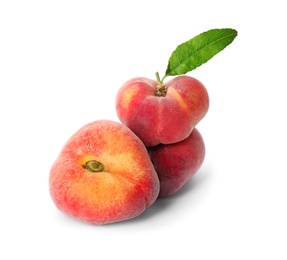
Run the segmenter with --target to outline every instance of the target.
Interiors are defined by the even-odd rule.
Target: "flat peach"
[[[205,156],[205,147],[203,139],[199,131],[195,128],[192,132],[189,137],[184,140],[177,143],[165,145],[161,144],[157,146],[151,147],[148,148],[150,157],[153,163],[159,177],[160,183],[160,190],[159,197],[165,197],[169,196],[180,190],[186,182],[188,182],[201,166],[204,160]]]
[[[146,146],[154,146],[160,144],[168,144],[178,142],[183,140],[189,136],[194,128],[198,123],[207,113],[209,106],[209,99],[207,91],[203,84],[195,78],[184,75],[173,78],[162,86],[159,86],[157,81],[145,78],[135,78],[128,81],[119,88],[116,98],[116,108],[117,114],[121,122],[126,125],[143,141]]]
[[[141,141],[132,131],[125,126],[119,123],[107,120],[98,120],[84,126],[80,129],[67,141],[53,165],[50,171],[50,194],[56,206],[62,211],[68,215],[85,222],[96,224],[104,224],[116,222],[134,218],[140,214],[155,201],[158,196],[159,190],[159,180],[144,144]]]

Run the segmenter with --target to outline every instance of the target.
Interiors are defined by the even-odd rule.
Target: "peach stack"
[[[209,97],[206,89],[202,83],[196,79],[185,75],[176,77],[165,84],[146,78],[135,78],[128,81],[119,89],[116,99],[116,108],[118,116],[122,123],[129,127],[143,142],[147,148],[152,162],[158,175],[160,182],[160,191],[159,196],[163,197],[171,195],[178,191],[198,170],[204,161],[205,153],[205,147],[203,139],[199,132],[195,127],[206,114],[209,107]]]
[[[97,120],[82,127],[67,141],[51,168],[49,179],[49,188],[51,197],[58,209],[70,216],[85,222],[99,225],[127,220],[138,216],[156,201],[158,197],[165,197],[173,195],[183,187],[201,167],[205,157],[205,147],[203,139],[196,126],[205,116],[209,108],[209,97],[206,89],[202,83],[196,79],[185,74],[206,62],[232,42],[237,35],[237,31],[229,28],[213,29],[203,33],[178,46],[172,54],[169,60],[165,75],[161,80],[156,72],[156,80],[140,77],[130,79],[119,88],[116,97],[116,112],[121,123],[108,120]],[[167,76],[177,76],[167,82],[162,83]]]

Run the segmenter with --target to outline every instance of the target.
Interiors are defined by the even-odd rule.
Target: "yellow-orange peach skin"
[[[163,85],[166,89],[166,94],[160,96],[156,95],[156,91],[159,86],[157,81],[141,77],[131,79],[122,85],[117,94],[116,99],[116,108],[117,114],[121,122],[126,125],[143,141],[146,146],[154,146],[160,144],[168,144],[178,142],[183,140],[189,136],[194,128],[198,123],[207,113],[209,106],[209,99],[207,91],[203,84],[195,78],[184,75],[173,78]]]
[[[147,151],[143,143],[132,131],[122,124],[108,120],[98,120],[85,125],[74,134],[70,138],[64,146],[50,171],[49,186],[50,184],[50,194],[54,202],[58,209],[71,216],[77,219],[88,223],[99,224],[107,224],[122,221],[136,217],[140,214],[155,201],[159,193],[159,182],[157,174],[151,162]]]

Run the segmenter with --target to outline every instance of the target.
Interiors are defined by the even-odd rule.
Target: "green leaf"
[[[171,56],[169,60],[167,69],[164,78],[167,76],[172,76],[184,74],[191,71],[210,60],[212,57],[221,51],[233,41],[237,35],[237,31],[228,27],[223,29],[212,29],[208,31],[202,33],[198,35],[186,42],[178,46],[174,51]]]

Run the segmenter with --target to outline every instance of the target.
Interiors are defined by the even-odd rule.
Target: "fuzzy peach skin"
[[[166,197],[171,195],[175,193],[181,189],[185,183],[189,181],[192,177],[199,169],[204,161],[205,155],[205,145],[202,137],[199,131],[195,128],[192,132],[189,137],[184,140],[177,143],[165,145],[161,144],[157,146],[151,147],[148,148],[150,157],[153,163],[159,177],[160,183],[160,192],[159,197]]]
[[[117,94],[116,99],[116,109],[118,117],[122,123],[126,125],[143,141],[146,146],[154,146],[161,143],[168,144],[181,141],[188,137],[193,129],[197,124],[207,113],[209,106],[209,98],[207,90],[201,82],[194,78],[189,76],[184,75],[173,78],[163,85],[166,87],[167,92],[165,96],[157,96],[155,93],[158,86],[157,81],[145,78],[133,78],[122,85]]]
[[[81,221],[94,224],[107,224],[122,221],[136,217],[140,214],[155,201],[159,193],[159,182],[157,174],[151,162],[146,148],[139,138],[129,129],[125,126],[117,122],[106,120],[99,120],[90,123],[79,129],[65,144],[58,157],[53,164],[50,171],[49,182],[50,194],[52,199],[59,210]],[[92,166],[88,166],[90,162]]]

